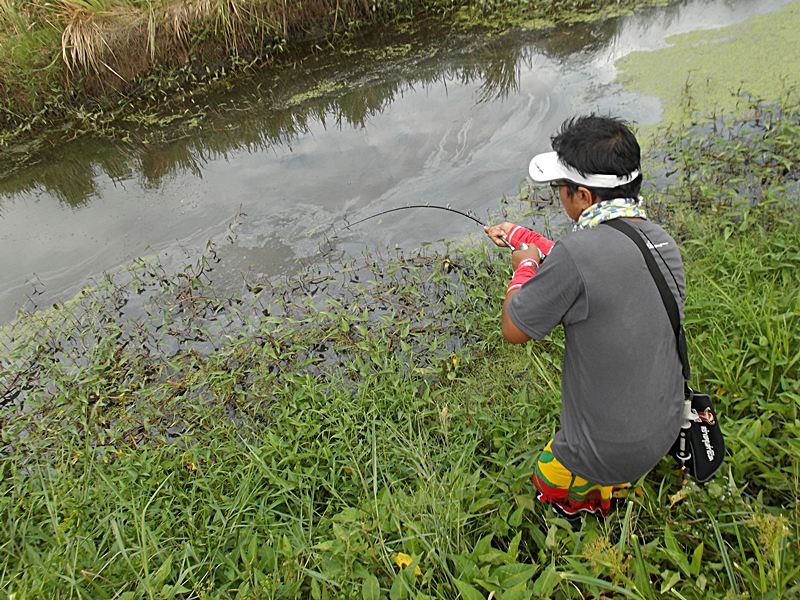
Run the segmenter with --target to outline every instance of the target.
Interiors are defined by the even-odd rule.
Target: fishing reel
[[[503,240],[512,252],[519,251],[528,250],[530,246],[523,242],[515,247],[508,242],[504,237]],[[546,256],[538,247],[535,246],[538,252],[539,265],[543,262]]]

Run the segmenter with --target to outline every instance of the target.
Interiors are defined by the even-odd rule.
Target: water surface
[[[244,272],[250,278],[296,272],[301,264],[396,245],[406,248],[481,233],[474,222],[439,211],[402,211],[347,231],[342,224],[386,208],[419,203],[449,204],[484,219],[498,213],[501,197],[516,197],[533,153],[549,150],[549,137],[566,117],[590,111],[612,113],[642,125],[657,122],[662,111],[658,101],[625,92],[615,80],[614,61],[635,50],[662,48],[668,35],[727,25],[780,8],[786,0],[695,0],[598,23],[566,26],[539,32],[516,32],[483,38],[439,31],[365,38],[343,53],[313,58],[293,72],[256,74],[210,100],[201,128],[165,127],[165,142],[109,141],[87,136],[73,141],[56,140],[35,165],[7,170],[0,183],[0,321],[10,320],[18,309],[30,310],[68,299],[100,273],[122,267],[138,257],[157,254],[174,266],[213,239],[219,244],[225,270],[223,285],[239,286]],[[537,228],[564,221],[556,206],[529,217]]]

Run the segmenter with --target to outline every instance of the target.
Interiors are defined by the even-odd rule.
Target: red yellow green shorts
[[[629,483],[606,486],[598,485],[573,474],[557,460],[551,449],[552,439],[544,448],[537,460],[531,480],[538,492],[538,500],[551,504],[556,512],[567,517],[575,517],[582,511],[606,517],[611,509],[612,499],[626,496]]]

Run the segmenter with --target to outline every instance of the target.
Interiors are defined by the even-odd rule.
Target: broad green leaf
[[[550,598],[553,592],[561,579],[555,568],[555,564],[550,564],[540,575],[535,582],[533,588],[533,592],[537,598]]]
[[[619,595],[636,600],[640,600],[641,596],[634,592],[620,586],[615,585],[607,581],[594,577],[571,573],[563,573],[562,576],[565,579],[601,589],[614,592]]]
[[[474,587],[468,583],[464,582],[460,580],[454,580],[454,582],[464,600],[485,600],[485,596]]]
[[[520,527],[524,513],[524,507],[519,507],[512,512],[508,519],[508,524],[512,527]]]
[[[493,498],[484,497],[476,501],[471,504],[468,510],[471,513],[477,513],[490,506],[494,504],[496,500]]]
[[[664,536],[666,548],[666,553],[676,566],[685,574],[691,578],[691,574],[688,559],[678,543],[669,525],[666,525],[664,531]]]
[[[507,552],[507,556],[509,564],[514,562],[517,560],[519,545],[521,540],[522,532],[520,531],[515,536],[510,543],[509,548]]]
[[[520,589],[522,590],[508,591],[503,592],[502,596],[502,600],[530,600],[533,596],[533,592],[528,589]]]
[[[508,557],[507,553],[493,548],[488,551],[478,556],[479,563],[500,564],[508,564]]]
[[[401,573],[397,573],[393,581],[389,594],[390,600],[404,600],[409,598],[408,589]]]
[[[450,559],[456,565],[456,572],[459,578],[464,580],[471,581],[480,576],[480,572],[476,564],[468,557],[461,555],[451,555]]]
[[[662,586],[660,592],[662,594],[666,594],[670,590],[678,583],[679,583],[681,578],[680,573],[674,572],[666,582]]]
[[[344,541],[348,541],[350,536],[349,531],[337,523],[335,521],[332,526],[333,532],[335,537],[340,540]]]
[[[532,578],[538,572],[538,566],[528,564],[514,563],[516,564],[504,565],[496,568],[491,574],[498,579],[503,589],[507,590],[515,587],[520,584]]]
[[[322,595],[319,583],[316,579],[311,579],[311,595],[314,600],[321,600]]]
[[[380,596],[380,587],[378,579],[373,575],[370,574],[365,577],[362,586],[362,596],[363,600],[379,600]]]
[[[479,556],[488,552],[492,548],[491,543],[494,535],[490,533],[480,539],[474,548],[471,554],[471,558],[475,559]]]
[[[551,525],[548,530],[548,531],[545,543],[546,547],[551,549],[555,547],[557,543],[556,538],[557,533],[558,529],[556,525]]]
[[[702,558],[704,550],[704,544],[702,541],[696,548],[693,553],[690,568],[690,572],[695,578],[699,575],[702,564]]]
[[[332,518],[334,521],[342,523],[354,522],[358,522],[364,517],[364,513],[360,510],[356,508],[352,507],[348,507],[343,510]]]
[[[154,588],[160,588],[167,580],[170,577],[172,568],[172,557],[171,553],[161,565],[153,577],[152,584]]]

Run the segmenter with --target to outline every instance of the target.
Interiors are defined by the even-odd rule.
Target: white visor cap
[[[595,188],[614,188],[629,183],[638,177],[640,173],[637,169],[624,177],[610,174],[589,174],[585,176],[560,160],[556,151],[535,155],[529,164],[529,175],[536,183],[543,183],[561,180],[568,180],[580,185]]]

